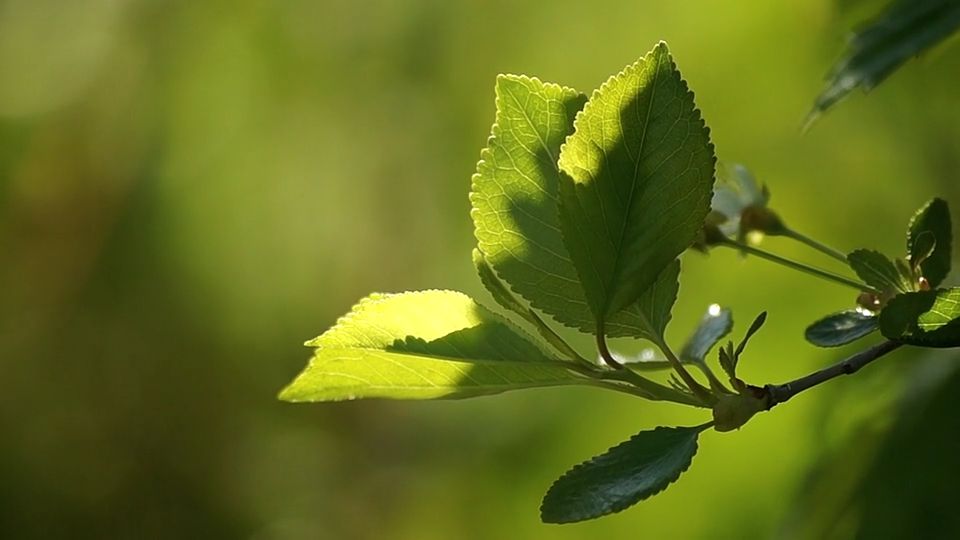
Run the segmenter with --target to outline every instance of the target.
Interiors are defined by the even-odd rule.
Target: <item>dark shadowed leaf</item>
[[[659,427],[651,431],[644,431],[604,453],[574,467],[554,483],[545,495],[541,508],[541,519],[548,523],[566,523],[587,520],[620,511],[663,490],[688,468],[697,450],[697,437],[708,425],[694,427]]]
[[[897,296],[886,305],[880,315],[880,328],[883,335],[889,339],[916,346],[943,348],[960,346],[960,288],[951,288],[908,293]]]
[[[951,252],[952,238],[951,220],[947,203],[942,199],[934,198],[918,211],[911,220],[908,228],[907,247],[909,257],[912,266],[919,264],[921,275],[926,278],[932,288],[939,286],[950,271],[952,254]]]
[[[805,337],[810,343],[822,347],[838,347],[855,341],[875,331],[879,325],[877,316],[867,315],[855,310],[848,310],[832,314],[811,324],[805,331]]]

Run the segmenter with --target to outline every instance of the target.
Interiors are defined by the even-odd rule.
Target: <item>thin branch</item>
[[[852,374],[873,361],[900,347],[902,343],[890,341],[885,341],[870,348],[853,355],[838,363],[787,383],[778,385],[769,384],[763,387],[768,397],[768,410],[776,405],[787,401],[796,395],[806,390],[842,375]]]
[[[821,243],[809,237],[791,229],[787,228],[780,235],[795,240],[808,246],[816,250],[845,264],[848,263],[846,256],[839,251],[831,247]]]
[[[703,400],[707,403],[711,403],[715,402],[716,398],[709,390],[701,385],[685,368],[682,363],[670,347],[661,337],[660,340],[653,342],[659,347],[671,364],[673,368],[688,387],[697,397]]]
[[[881,294],[880,292],[865,284],[836,274],[782,257],[778,255],[756,248],[747,244],[730,239],[725,239],[720,245],[739,250],[781,265],[796,270],[803,272],[816,277],[852,288],[862,292],[867,292],[877,294]]]

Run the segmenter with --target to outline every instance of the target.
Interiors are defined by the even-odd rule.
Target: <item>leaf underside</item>
[[[681,77],[664,43],[660,43],[653,51],[606,82],[592,96],[575,120],[575,133],[569,137],[560,152],[560,219],[565,241],[595,319],[603,323],[634,302],[656,280],[666,266],[693,243],[709,211],[716,161],[706,126],[694,104],[693,95]]]
[[[899,295],[891,300],[880,314],[880,328],[883,335],[889,339],[912,345],[939,348],[960,347],[960,288],[951,288],[916,292]]]
[[[901,275],[892,261],[884,255],[876,251],[860,249],[854,251],[847,255],[847,261],[856,274],[868,285],[882,292],[892,291],[897,292],[909,292],[913,287]]]
[[[722,308],[714,315],[710,310],[704,315],[695,331],[688,340],[680,354],[680,359],[684,361],[702,363],[711,348],[732,330],[733,324],[732,311],[728,308]]]
[[[496,122],[472,180],[471,203],[478,248],[497,276],[534,307],[550,315],[559,322],[584,332],[595,332],[596,324],[560,231],[558,185],[560,173],[557,163],[562,143],[573,131],[573,118],[587,98],[574,90],[523,76],[500,75],[496,85]],[[609,337],[648,337],[656,332],[650,323],[651,319],[663,320],[662,311],[635,304],[610,318],[605,329]],[[661,272],[648,294],[657,306],[676,296],[678,267],[669,266]]]
[[[584,383],[584,379],[568,370],[507,321],[460,293],[434,290],[399,294],[375,294],[361,301],[331,329],[306,344],[316,348],[314,356],[304,371],[281,393],[280,398],[287,401],[333,401],[362,398],[425,399],[470,397],[497,393],[514,389]]]
[[[640,432],[628,440],[595,457],[572,468],[552,485],[545,496],[541,508],[541,519],[548,523],[569,523],[595,518],[620,511],[663,490],[689,467],[697,450],[697,438],[706,426],[692,427],[659,427],[651,431]]]
[[[816,100],[808,122],[841,100],[857,87],[869,91],[889,76],[905,62],[950,36],[960,25],[960,3],[955,0],[896,0],[886,10],[855,33],[843,58],[831,69],[826,86]]]
[[[852,342],[868,335],[876,330],[878,326],[878,317],[864,314],[855,310],[848,310],[829,315],[811,324],[805,331],[805,337],[810,343],[822,347],[838,347]]]

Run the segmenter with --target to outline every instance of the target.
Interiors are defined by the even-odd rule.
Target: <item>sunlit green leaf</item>
[[[331,329],[306,344],[317,349],[306,369],[281,393],[280,398],[289,401],[332,401],[371,397],[401,399],[461,398],[497,393],[514,389],[584,383],[585,379],[567,370],[506,321],[461,293],[449,291],[425,291],[388,295],[373,294],[359,303]]]
[[[909,292],[913,287],[903,278],[894,263],[884,255],[876,251],[864,249],[857,249],[846,256],[850,266],[859,277],[868,285],[882,292],[892,291],[897,292]]]
[[[472,253],[473,261],[481,282],[497,303],[504,308],[519,315],[525,319],[529,319],[529,311],[506,287],[496,274],[485,258],[480,250],[475,248]]]
[[[523,76],[503,75],[497,78],[496,91],[497,116],[487,148],[482,152],[472,183],[471,200],[475,234],[482,255],[498,277],[533,306],[554,317],[557,321],[585,332],[595,332],[596,324],[560,231],[558,199],[558,159],[562,142],[573,130],[573,117],[587,99],[574,90]],[[637,305],[632,305],[607,320],[606,331],[610,337],[647,337],[651,332],[647,314]],[[653,294],[661,298],[665,287],[676,287],[676,273],[669,266],[662,274]]]
[[[952,288],[915,292],[899,295],[890,301],[884,308],[880,315],[880,328],[884,336],[892,340],[918,346],[944,348],[960,346],[960,288]]]
[[[554,483],[545,495],[541,508],[541,519],[548,523],[566,523],[587,520],[620,511],[663,490],[688,468],[697,450],[697,437],[707,426],[692,427],[659,427],[651,431],[644,431],[604,453],[574,467]]]
[[[918,211],[911,220],[908,229],[907,248],[911,263],[914,267],[919,262],[921,275],[926,278],[931,287],[937,287],[949,273],[951,264],[952,231],[948,205],[943,199],[934,198]]]
[[[952,34],[960,25],[960,3],[955,0],[895,0],[881,14],[858,30],[850,41],[845,55],[832,69],[828,77],[828,83],[817,99],[808,119],[808,123],[859,86],[867,92],[876,86],[909,59],[916,56]]]
[[[566,323],[576,324],[589,317],[577,275],[563,242],[559,221],[557,188],[559,172],[557,165],[561,144],[573,130],[573,119],[587,98],[575,90],[524,76],[500,75],[496,83],[496,121],[472,181],[472,213],[478,246],[489,264],[510,287],[536,307]]]
[[[722,308],[715,304],[709,307],[695,331],[688,340],[680,354],[680,359],[684,361],[702,363],[709,351],[717,342],[731,331],[733,324],[732,311],[728,308]]]
[[[811,324],[805,331],[805,337],[810,343],[822,347],[836,347],[844,345],[859,339],[875,331],[878,326],[878,317],[865,314],[855,310],[848,310],[832,314]]]
[[[559,352],[574,361],[586,361],[577,352],[547,325],[532,309],[528,308],[515,296],[509,291],[487,262],[480,250],[475,248],[473,252],[473,260],[481,281],[497,303],[506,309],[518,315],[533,326],[542,338]]]
[[[594,316],[602,322],[636,301],[672,261],[694,241],[709,210],[716,162],[707,129],[694,103],[693,96],[673,62],[665,44],[661,43],[649,54],[610,79],[595,92],[575,121],[575,131],[561,149],[559,164],[564,174],[560,178],[561,222],[565,240]]]

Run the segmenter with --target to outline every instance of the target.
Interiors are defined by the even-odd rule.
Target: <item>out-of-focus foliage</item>
[[[817,98],[808,119],[808,123],[842,99],[858,86],[868,92],[886,79],[905,62],[951,36],[960,25],[960,0],[894,0],[884,11],[855,31],[849,42],[844,57],[831,69],[826,87]]]
[[[960,473],[960,462],[955,457],[960,449],[960,440],[956,435],[960,425],[952,407],[960,377],[955,355],[923,353],[913,360],[919,364],[907,381],[906,392],[897,399],[881,405],[872,405],[874,417],[845,434],[842,444],[821,452],[782,531],[781,538],[863,539],[932,538],[948,538],[960,529],[960,517],[955,511],[952,479]]]
[[[460,289],[489,304],[470,264],[469,181],[494,114],[493,82],[498,73],[527,73],[589,89],[662,38],[670,42],[708,122],[720,158],[745,163],[776,192],[777,208],[796,228],[845,250],[863,244],[889,254],[902,252],[902,222],[886,216],[906,216],[936,194],[960,209],[960,108],[957,103],[960,55],[943,53],[910,64],[865,99],[850,100],[807,137],[796,126],[848,23],[828,0],[792,4],[688,2],[419,2],[99,1],[10,0],[0,6],[0,379],[0,537],[396,538],[400,539],[617,537],[770,538],[795,506],[790,496],[810,478],[840,488],[840,475],[809,467],[820,448],[834,448],[868,424],[895,421],[897,410],[864,413],[862,401],[834,400],[868,389],[872,396],[899,395],[919,364],[908,348],[755,420],[733,436],[704,432],[700,442],[711,447],[672,489],[623,514],[564,528],[541,525],[535,510],[546,487],[574,461],[660,424],[695,425],[702,415],[593,389],[533,390],[467,402],[413,403],[356,402],[312,407],[277,403],[275,393],[302,368],[310,352],[300,346],[371,290]],[[853,352],[815,350],[802,340],[805,323],[855,302],[847,291],[719,250],[706,258],[688,252],[669,339],[680,342],[702,314],[704,297],[744,314],[772,310],[739,370],[747,380],[782,382]],[[885,479],[890,460],[872,468],[871,509],[932,536],[956,535],[952,520],[926,520],[922,497],[901,496]],[[952,461],[912,460],[917,486],[947,478]],[[949,451],[956,429],[923,433],[943,439],[928,451]],[[770,237],[764,244],[792,255],[803,249]],[[612,346],[626,356],[642,346],[625,340]],[[845,460],[841,472],[855,473],[857,460]],[[945,504],[958,498],[930,487]],[[830,410],[828,427],[820,425],[821,409]]]

